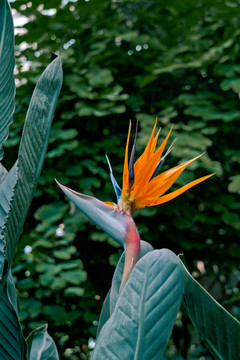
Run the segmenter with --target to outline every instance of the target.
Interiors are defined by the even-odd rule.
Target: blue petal
[[[117,198],[117,202],[119,202],[121,196],[122,190],[120,186],[118,184],[113,174],[111,165],[107,155],[105,155],[109,166],[110,174],[111,181]]]

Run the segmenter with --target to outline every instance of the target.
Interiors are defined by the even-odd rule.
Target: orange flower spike
[[[181,174],[186,168],[186,167],[199,158],[204,154],[202,154],[173,168],[168,170],[157,176],[153,179],[152,180],[148,187],[149,187],[148,193],[146,194],[149,198],[155,196],[160,196],[168,190]]]
[[[155,151],[158,139],[161,129],[159,129],[153,140],[151,148],[151,153],[154,153]]]
[[[141,166],[141,170],[138,179],[136,178],[135,187],[133,184],[132,195],[131,199],[135,199],[135,197],[139,197],[141,193],[145,192],[146,185],[147,187],[148,185],[150,180],[157,166],[165,147],[171,133],[172,129],[172,126],[168,134],[163,142],[158,149],[152,156],[151,158],[147,159],[145,165],[142,161]]]
[[[205,176],[193,181],[177,190],[174,191],[166,195],[160,197],[156,199],[156,197],[151,199],[148,199],[148,201],[143,201],[142,205],[144,205],[141,208],[158,205],[162,204],[166,202],[170,201],[183,193],[188,190],[192,187],[204,181],[214,175],[216,173]]]
[[[152,149],[152,143],[156,142],[155,141],[154,134],[156,129],[157,121],[156,119],[154,126],[148,143],[142,155],[139,157],[134,165],[134,170],[136,177],[137,178],[145,163],[147,163],[150,154]],[[155,149],[154,147],[153,152]],[[155,135],[158,136],[158,135],[159,134]],[[156,147],[156,144],[155,145]]]
[[[199,178],[184,186],[177,190],[165,195],[164,194],[174,183],[187,166],[199,158],[202,154],[186,162],[166,171],[159,175],[157,173],[164,159],[170,152],[174,143],[174,141],[166,152],[164,156],[162,156],[163,152],[172,130],[172,127],[168,134],[158,149],[155,151],[160,129],[154,137],[157,121],[156,121],[153,128],[149,141],[143,153],[133,166],[133,159],[130,160],[132,175],[130,180],[129,176],[128,161],[128,149],[130,134],[130,126],[129,129],[124,164],[123,188],[120,200],[118,204],[119,209],[130,215],[135,210],[164,203],[173,199],[189,189],[212,176],[213,174]],[[134,143],[134,152],[135,150],[135,141]]]

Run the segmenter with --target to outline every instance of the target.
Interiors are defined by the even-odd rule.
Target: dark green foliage
[[[184,295],[183,302],[188,313],[199,334],[210,350],[215,359],[220,360],[230,359],[233,360],[238,360],[240,349],[240,323],[207,293],[192,277],[183,265],[184,275]]]
[[[178,139],[164,166],[171,166],[204,152],[204,156],[189,168],[178,181],[177,186],[209,173],[217,171],[214,177],[171,202],[158,207],[143,210],[136,215],[135,219],[142,237],[158,248],[167,247],[177,253],[184,253],[192,271],[214,294],[235,316],[239,316],[239,257],[240,253],[239,234],[239,165],[240,161],[239,140],[240,133],[239,122],[239,35],[240,9],[237,0],[229,2],[205,0],[199,3],[173,0],[163,4],[158,1],[123,2],[103,0],[70,2],[60,8],[57,0],[48,1],[44,9],[56,8],[56,15],[48,16],[42,9],[40,0],[29,3],[18,0],[11,4],[26,17],[31,15],[31,21],[25,25],[26,32],[16,36],[17,74],[18,83],[15,121],[11,126],[10,138],[5,142],[5,166],[9,169],[14,162],[26,111],[34,85],[50,57],[50,51],[59,52],[64,65],[64,84],[51,133],[47,157],[30,215],[24,231],[15,261],[14,276],[18,281],[20,313],[27,333],[38,324],[47,320],[50,324],[50,333],[54,335],[54,325],[59,327],[54,336],[62,353],[61,359],[77,360],[86,347],[89,336],[95,337],[97,320],[102,301],[110,285],[111,272],[122,250],[111,248],[112,240],[89,223],[85,216],[66,204],[54,181],[54,176],[62,183],[78,191],[105,200],[115,200],[104,155],[108,153],[117,180],[121,184],[124,150],[129,119],[138,119],[140,129],[137,145],[137,155],[143,150],[157,114],[164,135],[174,123],[174,136]],[[207,356],[192,331],[185,333],[189,323],[182,312],[166,354],[170,358],[177,354],[176,347],[183,358]],[[78,271],[76,283],[72,285],[62,272]],[[25,245],[32,245],[31,253],[23,253]],[[208,277],[199,266],[199,261],[204,262]],[[197,348],[189,350],[192,341]]]

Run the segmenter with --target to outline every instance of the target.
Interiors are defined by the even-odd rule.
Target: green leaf
[[[7,175],[8,172],[0,162],[0,185],[4,179]]]
[[[35,330],[30,334],[26,340],[28,345],[28,360],[58,360],[59,358],[56,346],[51,336],[48,334],[47,329],[47,324],[44,324],[46,325],[41,326]]]
[[[50,224],[51,224],[61,219],[66,212],[67,210],[67,205],[62,202],[53,202],[53,203],[46,205],[41,206],[35,213],[34,215],[35,219],[46,222]]]
[[[119,291],[124,267],[125,257],[125,252],[124,252],[121,257],[119,261],[113,276],[111,289],[110,290],[110,303],[111,305],[110,310],[111,315],[113,312],[119,296]],[[139,259],[140,259],[145,255],[150,252],[154,250],[152,246],[148,243],[142,240],[141,239],[140,248]]]
[[[93,87],[94,88],[98,88],[103,86],[107,87],[114,79],[109,69],[101,69],[98,67],[94,67],[93,69],[86,74],[86,78],[88,79],[89,85]]]
[[[73,298],[77,296],[78,297],[82,297],[84,295],[85,291],[83,288],[79,287],[69,287],[64,290],[64,296],[69,297],[73,297]]]
[[[12,121],[12,117],[14,110],[15,85],[14,81],[13,72],[15,64],[14,55],[14,41],[13,22],[10,8],[8,4],[7,0],[2,0],[0,3],[0,67],[1,71],[0,82],[0,161],[3,157],[3,152],[2,145],[3,141],[7,139],[9,131],[9,126]]]
[[[27,115],[19,151],[18,164],[17,168],[18,178],[14,191],[14,195],[11,202],[8,220],[2,232],[2,236],[6,246],[6,256],[10,268],[14,253],[32,198],[39,177],[47,147],[49,134],[54,111],[62,82],[62,71],[60,59],[56,58],[45,70],[37,84],[31,100]]]
[[[43,313],[45,314],[53,320],[54,322],[58,324],[62,324],[66,322],[69,318],[69,314],[64,308],[64,307],[57,305],[46,305],[48,306],[44,306]]]
[[[236,78],[232,78],[230,79],[224,79],[221,83],[220,85],[223,90],[230,90],[230,89],[234,91],[234,92],[238,94],[240,91],[240,79]]]
[[[0,304],[0,359],[9,360],[17,359],[22,360],[24,359],[24,341],[18,316],[17,304],[16,291],[14,281],[12,277],[11,273],[8,273],[7,279],[1,295]]]
[[[236,193],[240,194],[240,175],[236,175],[231,177],[230,178],[231,182],[228,186],[229,193],[230,192]]]
[[[182,268],[179,259],[170,250],[164,249],[162,250],[154,250],[142,257],[135,266],[126,285],[122,290],[112,315],[103,327],[100,333],[92,356],[92,360],[101,360],[109,359],[113,360],[146,359],[157,360],[161,358],[171,333],[182,298],[184,285]]]
[[[10,201],[13,194],[13,189],[16,183],[17,179],[17,164],[15,164],[7,175],[4,179],[0,184],[0,197],[1,201],[0,206],[0,233],[1,231],[3,226],[5,222],[9,209],[10,205]]]
[[[61,277],[71,284],[78,285],[83,282],[86,281],[87,277],[87,273],[85,271],[81,270],[69,270],[71,271],[61,272]]]
[[[58,259],[64,260],[68,260],[71,259],[71,255],[75,253],[77,251],[76,247],[72,246],[69,246],[64,249],[57,250],[53,251],[53,255]]]
[[[240,230],[240,218],[238,214],[234,212],[226,211],[228,212],[224,212],[221,218],[223,222],[230,226],[234,227],[235,229]]]
[[[4,253],[5,243],[1,235],[2,229],[4,225],[7,218],[7,215],[10,208],[10,201],[13,195],[13,189],[16,183],[17,179],[17,164],[15,164],[7,175],[1,183],[0,186],[0,200],[1,198],[0,207],[0,281],[4,276],[4,268],[5,258]],[[7,265],[5,269],[6,271],[7,269]],[[0,292],[1,294],[1,289]]]
[[[112,281],[112,285],[104,301],[101,312],[98,325],[97,333],[97,337],[101,329],[105,323],[109,318],[114,309],[115,306],[119,295],[119,291],[123,273],[125,258],[125,251],[121,256],[118,263],[114,273]],[[142,240],[140,242],[140,248],[139,259],[149,252],[154,250],[152,246],[148,243]]]
[[[183,264],[184,276],[184,304],[189,315],[195,327],[213,355],[214,359],[223,360],[238,360],[240,352],[240,323],[217,302],[191,275]]]

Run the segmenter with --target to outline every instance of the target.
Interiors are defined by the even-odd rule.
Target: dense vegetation
[[[240,228],[239,208],[240,180],[239,170],[240,157],[239,142],[240,130],[239,126],[240,58],[239,38],[240,12],[239,1],[204,0],[195,4],[189,1],[170,0],[164,5],[157,1],[111,1],[107,0],[63,1],[50,0],[43,6],[41,1],[27,2],[17,0],[10,5],[29,20],[22,28],[17,30],[16,43],[16,79],[17,87],[15,120],[10,130],[10,136],[5,145],[5,166],[9,169],[14,160],[30,95],[39,75],[50,60],[51,52],[59,54],[63,63],[64,81],[52,131],[46,160],[25,229],[18,247],[13,274],[17,280],[21,320],[27,333],[38,324],[48,322],[50,327],[49,331],[56,340],[62,359],[79,359],[81,353],[83,358],[90,337],[95,337],[100,307],[109,287],[111,275],[122,250],[106,235],[89,222],[87,218],[66,201],[54,182],[54,178],[76,190],[106,200],[115,200],[104,153],[109,155],[117,179],[121,182],[124,152],[129,119],[139,120],[138,155],[143,149],[157,115],[164,136],[173,123],[177,141],[172,152],[164,166],[172,166],[204,152],[206,153],[182,175],[175,187],[212,172],[217,172],[214,177],[169,203],[140,211],[135,218],[140,234],[156,248],[166,247],[177,253],[183,253],[192,272],[216,298],[236,316],[240,317],[238,284],[240,280],[239,265],[240,248],[238,232]],[[211,359],[181,311],[167,351],[168,358],[207,359]]]

